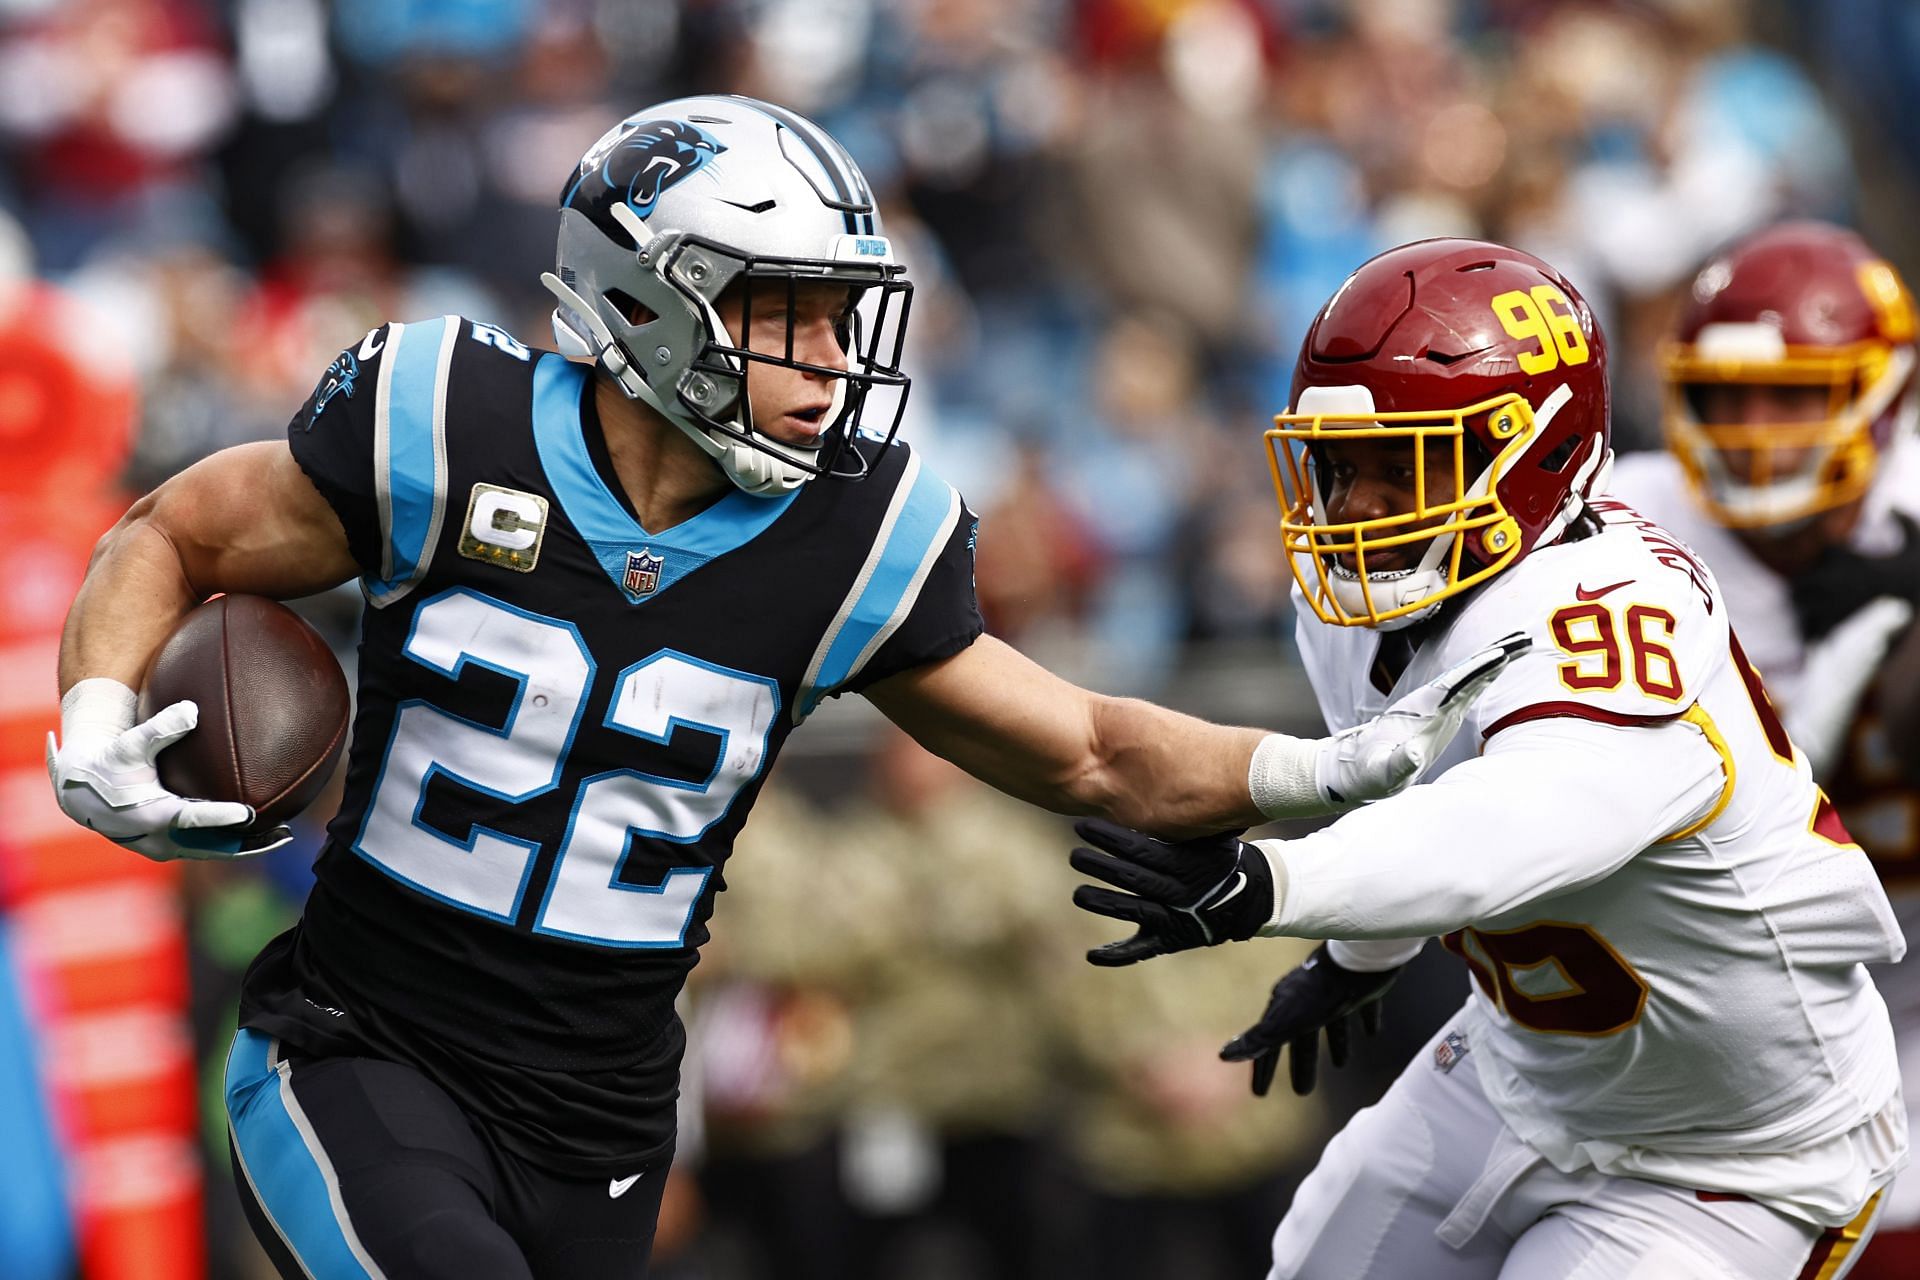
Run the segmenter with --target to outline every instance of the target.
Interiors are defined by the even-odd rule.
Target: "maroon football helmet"
[[[1294,376],[1292,412],[1278,415],[1267,437],[1290,564],[1312,610],[1325,622],[1395,629],[1431,615],[1443,600],[1483,582],[1562,533],[1589,495],[1602,490],[1610,463],[1610,405],[1604,340],[1584,299],[1556,270],[1532,256],[1495,243],[1438,238],[1394,248],[1361,266],[1321,309],[1306,336]],[[1372,519],[1330,524],[1317,446],[1333,438],[1392,439],[1405,445],[1415,478],[1415,509]],[[1367,554],[1405,546],[1419,552],[1414,568],[1368,572]],[[1428,443],[1452,441],[1450,474],[1428,475]]]
[[[1783,224],[1753,234],[1701,269],[1672,339],[1662,348],[1666,436],[1696,496],[1719,522],[1734,528],[1793,527],[1808,517],[1855,500],[1866,491],[1903,415],[1915,412],[1915,313],[1913,301],[1899,275],[1851,230],[1810,221]]]

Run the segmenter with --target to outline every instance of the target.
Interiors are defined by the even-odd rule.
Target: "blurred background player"
[[[1614,472],[1613,494],[1687,542],[1714,569],[1742,644],[1850,832],[1876,863],[1911,944],[1920,940],[1920,630],[1911,625],[1920,590],[1920,451],[1914,301],[1899,274],[1854,232],[1824,223],[1796,222],[1768,228],[1736,243],[1700,270],[1661,357],[1669,453],[1625,457]],[[1857,1277],[1920,1273],[1920,1175],[1906,1173],[1890,1191],[1876,1240]],[[1920,966],[1910,959],[1877,975],[1898,1034],[1909,1108],[1920,1102]]]
[[[1265,1017],[1224,1054],[1253,1060],[1259,1090],[1284,1049],[1311,1058],[1323,1029],[1337,1051],[1350,1013],[1378,999],[1394,970],[1439,934],[1471,971],[1469,1000],[1386,1093],[1331,1141],[1273,1238],[1274,1280],[1710,1277],[1790,1278],[1844,1274],[1908,1155],[1906,1117],[1889,1016],[1865,966],[1900,959],[1906,947],[1882,889],[1792,746],[1739,646],[1711,571],[1664,530],[1605,495],[1612,457],[1607,350],[1590,310],[1564,276],[1532,256],[1486,242],[1440,238],[1395,248],[1363,265],[1330,298],[1303,342],[1291,405],[1268,435],[1285,536],[1303,601],[1298,638],[1330,726],[1376,711],[1436,666],[1518,627],[1535,640],[1476,704],[1466,733],[1426,781],[1295,840],[1168,842],[1088,821],[1073,865],[1125,892],[1083,885],[1074,901],[1140,929],[1088,954],[1105,966],[1256,935],[1331,939],[1274,989]]]

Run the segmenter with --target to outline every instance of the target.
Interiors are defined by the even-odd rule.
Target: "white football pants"
[[[1807,1280],[1839,1280],[1875,1227],[1879,1195],[1848,1226],[1825,1231],[1748,1200],[1716,1197],[1676,1186],[1595,1172],[1561,1173],[1505,1126],[1480,1089],[1472,1046],[1440,1052],[1454,1026],[1449,1025],[1415,1058],[1378,1104],[1359,1113],[1331,1142],[1274,1235],[1272,1280]]]

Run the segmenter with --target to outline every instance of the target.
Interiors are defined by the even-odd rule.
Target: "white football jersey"
[[[1905,1159],[1905,1126],[1887,1011],[1862,965],[1896,959],[1905,947],[1868,859],[1844,835],[1736,641],[1716,579],[1688,546],[1619,503],[1606,501],[1599,533],[1536,551],[1462,602],[1397,679],[1396,692],[1410,691],[1478,648],[1519,629],[1535,642],[1482,696],[1453,745],[1421,785],[1285,846],[1286,898],[1273,931],[1325,937],[1381,937],[1443,929],[1475,979],[1468,1034],[1488,1096],[1514,1132],[1566,1172],[1585,1167],[1755,1198],[1817,1223],[1845,1223]],[[1392,701],[1370,679],[1381,633],[1325,625],[1301,609],[1299,645],[1330,728],[1341,729],[1378,713]],[[1582,865],[1578,850],[1620,843],[1624,809],[1656,824],[1608,866]],[[1390,882],[1364,882],[1363,865],[1385,866],[1397,841],[1408,850]],[[1636,777],[1663,794],[1619,797],[1619,777]],[[1530,776],[1538,795],[1513,793]],[[1483,883],[1491,863],[1505,883]]]
[[[1622,456],[1613,470],[1612,494],[1681,536],[1713,567],[1744,646],[1792,724],[1802,697],[1835,697],[1809,669],[1809,647],[1790,604],[1786,583],[1695,502],[1678,461],[1663,451]],[[1867,851],[1888,890],[1909,948],[1920,938],[1920,793],[1905,784],[1894,765],[1871,689],[1851,715],[1828,772],[1826,786],[1850,835]],[[1920,518],[1920,442],[1907,435],[1887,456],[1850,539],[1853,549],[1869,555],[1890,552],[1898,543],[1896,512]],[[1920,1080],[1920,965],[1910,961],[1880,972],[1875,979],[1892,1016],[1906,1087],[1910,1130],[1920,1125],[1914,1081]],[[1883,1226],[1905,1228],[1920,1224],[1920,1171],[1908,1170],[1885,1199]]]
[[[1625,455],[1615,463],[1611,493],[1683,539],[1713,568],[1748,656],[1782,707],[1791,707],[1800,698],[1809,650],[1790,604],[1787,583],[1753,555],[1735,534],[1715,522],[1691,497],[1679,462],[1665,451]],[[1920,893],[1920,793],[1902,784],[1891,764],[1878,714],[1869,695],[1858,710],[1826,784],[1848,829],[1875,862],[1891,892]],[[1885,460],[1850,541],[1855,551],[1884,554],[1899,546],[1895,511],[1920,520],[1920,441],[1904,436]],[[1920,907],[1902,911],[1920,923]]]

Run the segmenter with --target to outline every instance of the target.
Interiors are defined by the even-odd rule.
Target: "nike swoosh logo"
[[[642,1177],[644,1173],[637,1173],[624,1179],[609,1180],[609,1197],[617,1199],[623,1195]]]
[[[384,348],[384,339],[377,343],[373,340],[377,330],[370,330],[363,339],[356,353],[357,359],[363,361],[368,360]]]
[[[1637,579],[1626,579],[1596,590],[1591,590],[1581,587],[1576,587],[1575,595],[1578,600],[1585,602],[1597,600],[1612,592],[1632,583]]]
[[[764,212],[775,207],[775,201],[770,198],[751,204],[747,204],[719,198],[719,202],[754,214]]]
[[[1215,909],[1230,901],[1244,889],[1249,881],[1245,871],[1236,871],[1235,876],[1236,883],[1226,893],[1204,904],[1205,909]]]

